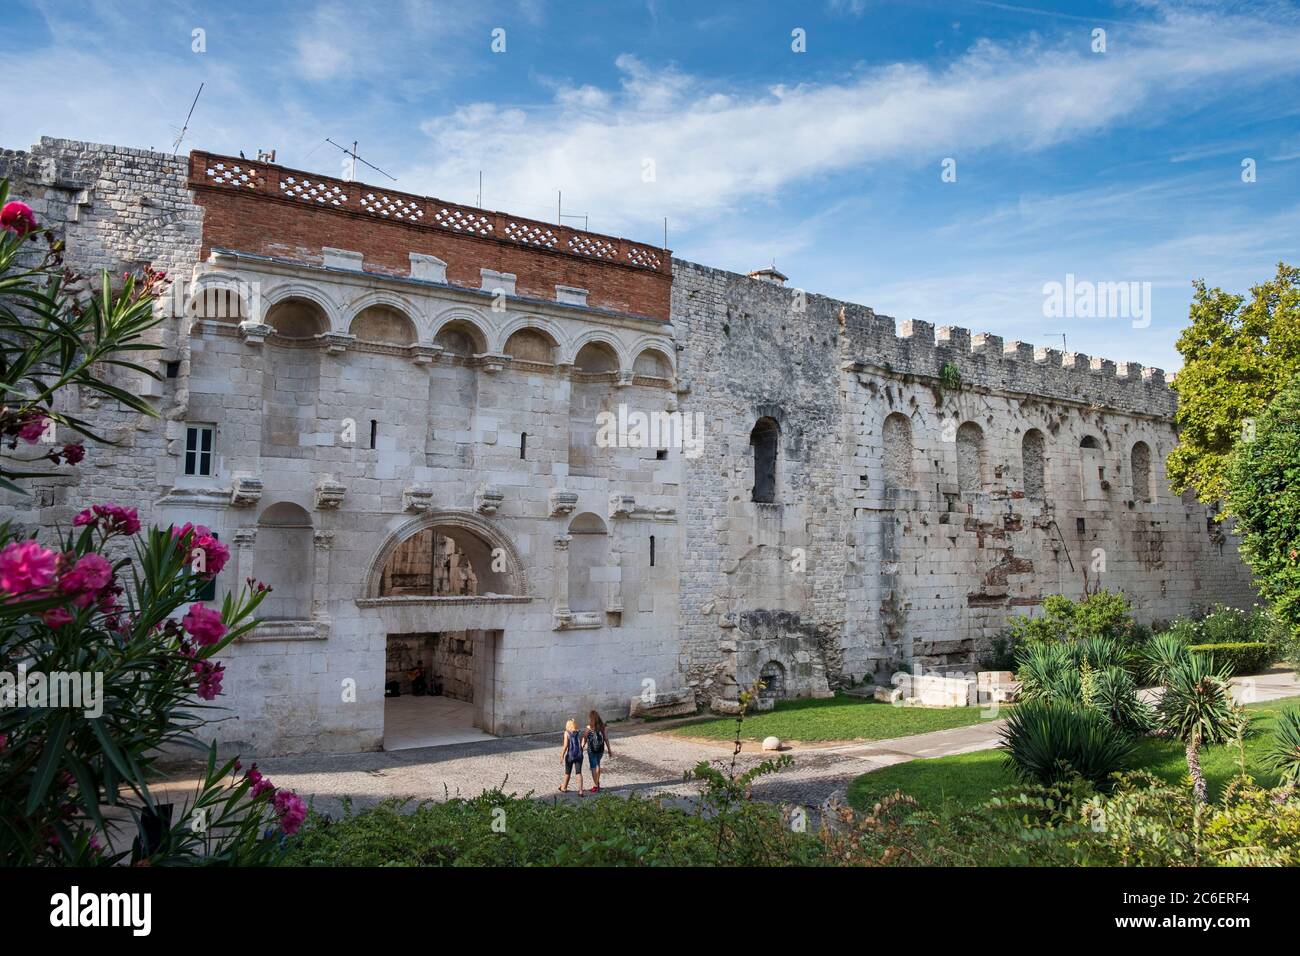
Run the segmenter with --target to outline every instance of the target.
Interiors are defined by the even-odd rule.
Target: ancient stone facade
[[[232,548],[217,594],[254,575],[275,585],[260,627],[227,651],[225,742],[255,752],[371,749],[382,745],[385,685],[413,647],[426,649],[482,728],[498,735],[552,729],[590,709],[682,712],[689,698],[728,711],[741,687],[763,679],[771,696],[808,696],[903,667],[970,664],[1011,614],[1030,613],[1044,595],[1104,586],[1128,592],[1143,619],[1166,618],[1215,601],[1244,605],[1254,599],[1232,538],[1167,489],[1162,464],[1173,443],[1173,399],[1161,372],[905,322],[785,286],[773,269],[749,278],[682,261],[653,246],[202,152],[183,158],[47,138],[30,152],[0,155],[0,171],[45,223],[64,231],[73,268],[119,272],[153,263],[177,280],[157,333],[159,379],[125,383],[156,400],[159,420],[109,407],[79,408],[115,441],[2,509],[25,527],[65,526],[82,506],[107,499],[136,506],[147,523],[206,523]],[[637,418],[666,428],[647,441]]]

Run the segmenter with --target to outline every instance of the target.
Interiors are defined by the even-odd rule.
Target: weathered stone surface
[[[779,751],[782,747],[782,742],[777,736],[767,736],[762,742],[762,750],[767,751]]]
[[[678,691],[659,692],[647,699],[641,696],[632,699],[629,711],[629,717],[653,718],[687,716],[695,714],[698,709],[694,692],[689,687]]]

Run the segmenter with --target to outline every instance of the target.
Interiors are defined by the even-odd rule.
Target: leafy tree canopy
[[[1300,370],[1300,269],[1280,262],[1274,279],[1251,288],[1250,299],[1196,282],[1189,324],[1176,343],[1186,363],[1173,382],[1179,398],[1176,420],[1180,438],[1167,462],[1167,472],[1175,493],[1191,488],[1204,503],[1226,502],[1229,496],[1228,466],[1234,447],[1269,403]]]

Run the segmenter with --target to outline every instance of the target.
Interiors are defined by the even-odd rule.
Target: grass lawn
[[[778,701],[774,710],[746,716],[742,730],[744,740],[760,740],[774,735],[784,741],[827,741],[880,740],[976,724],[982,720],[980,707],[946,708],[897,707],[880,701],[838,695],[833,698]],[[681,726],[669,732],[683,736],[722,740],[733,740],[737,723],[734,718],[724,717]]]
[[[1003,765],[1003,754],[999,749],[966,754],[912,761],[862,775],[849,787],[849,803],[859,809],[868,809],[882,796],[901,790],[917,799],[923,805],[937,807],[947,800],[966,806],[976,806],[988,798],[993,790],[1016,785],[1016,779]],[[1272,738],[1274,718],[1283,710],[1300,705],[1300,696],[1247,706],[1252,716],[1252,735],[1245,740],[1246,767],[1260,784],[1271,786],[1277,784],[1277,774],[1262,767],[1262,757]],[[1133,769],[1144,769],[1171,783],[1181,781],[1187,772],[1183,744],[1147,737],[1138,743]],[[1203,748],[1201,755],[1201,764],[1209,785],[1211,799],[1218,797],[1223,787],[1240,770],[1240,750],[1234,745]]]

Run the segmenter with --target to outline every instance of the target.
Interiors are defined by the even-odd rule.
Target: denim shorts
[[[565,773],[567,775],[575,772],[581,775],[582,769],[582,758],[580,755],[577,759],[572,759],[566,756],[564,759]]]
[[[595,769],[599,767],[603,758],[603,752],[599,753],[598,754],[588,750],[587,755],[588,764],[591,769]]]

